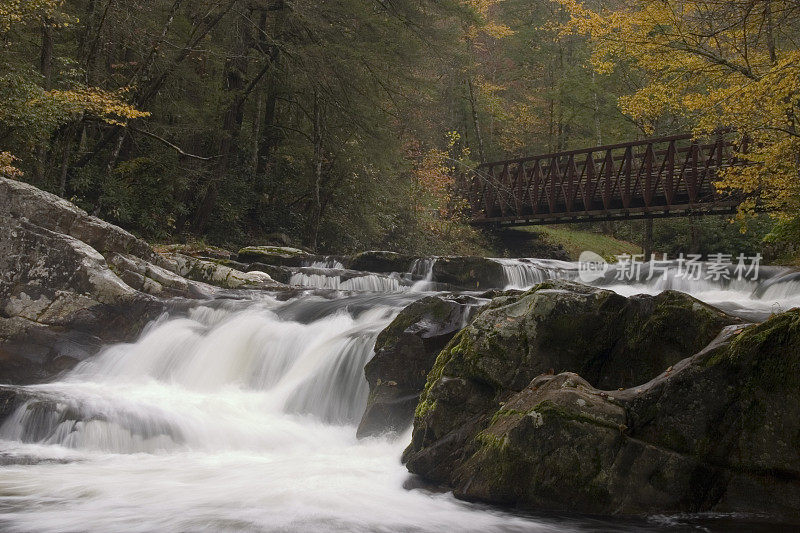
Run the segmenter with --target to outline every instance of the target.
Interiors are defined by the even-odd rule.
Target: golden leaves
[[[748,153],[741,155],[754,164],[725,170],[718,185],[721,189],[735,189],[757,194],[762,204],[778,214],[800,209],[800,71],[800,52],[791,37],[800,25],[800,13],[794,17],[772,15],[779,13],[795,13],[787,0],[772,1],[755,10],[747,3],[723,2],[712,0],[634,0],[615,10],[598,12],[591,10],[578,0],[555,0],[570,12],[571,18],[561,31],[587,35],[592,45],[592,66],[603,73],[613,70],[617,64],[633,65],[644,74],[644,85],[619,101],[621,109],[648,130],[662,117],[678,117],[692,122],[698,135],[724,127],[735,129],[750,140]],[[750,201],[743,206],[744,211],[754,206]]]
[[[124,95],[129,89],[122,89],[112,92],[94,87],[85,87],[65,91],[55,90],[48,93],[52,97],[67,104],[73,112],[87,112],[102,119],[109,124],[124,125],[127,120],[149,116],[151,113],[138,110],[124,101]]]
[[[0,175],[10,178],[16,179],[22,176],[22,172],[13,165],[20,160],[12,154],[4,151],[5,152],[0,152]]]

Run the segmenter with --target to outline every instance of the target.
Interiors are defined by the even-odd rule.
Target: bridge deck
[[[688,214],[716,214],[733,212],[741,201],[739,196],[719,193],[714,184],[721,169],[744,163],[736,157],[737,149],[732,141],[721,135],[709,142],[701,143],[693,140],[691,135],[679,135],[482,164],[463,183],[472,209],[472,224],[522,225],[680,216]]]

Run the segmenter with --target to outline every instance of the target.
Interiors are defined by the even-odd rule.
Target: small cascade
[[[341,281],[341,277],[338,275],[330,275],[315,273],[297,272],[292,274],[288,284],[292,285],[306,287],[326,289],[340,289]]]
[[[522,259],[513,259],[497,258],[493,260],[502,265],[505,279],[505,289],[526,289],[547,280],[556,278],[567,279],[574,279],[577,275],[575,265],[567,262],[552,260]]]
[[[326,256],[323,260],[319,261],[307,262],[304,266],[317,269],[327,269],[344,270],[345,268],[344,264],[334,257],[330,256]]]
[[[431,257],[429,258],[422,258],[416,259],[412,265],[410,272],[411,278],[419,280],[412,285],[410,290],[414,292],[422,292],[434,289],[433,288],[433,269],[437,259],[436,257]]]
[[[293,274],[290,279],[289,284],[305,287],[349,291],[372,292],[394,292],[408,289],[403,285],[399,274],[384,275],[359,273],[343,280],[342,270],[328,275],[324,273],[313,273],[301,271]]]

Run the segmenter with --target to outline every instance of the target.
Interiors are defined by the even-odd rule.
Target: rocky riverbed
[[[800,518],[800,323],[798,274],[791,269],[765,268],[763,280],[749,285],[679,285],[666,275],[657,283],[622,286],[609,276],[590,286],[576,281],[576,265],[555,259],[420,258],[386,251],[327,257],[284,246],[252,246],[237,251],[185,246],[154,248],[122,229],[91,216],[66,201],[22,183],[0,177],[0,456],[7,474],[0,488],[0,522],[16,530],[57,530],[49,502],[62,501],[58,514],[73,525],[87,519],[84,495],[91,493],[101,528],[134,529],[136,524],[118,513],[118,490],[131,499],[132,516],[145,517],[143,529],[195,529],[214,520],[203,500],[243,506],[239,525],[226,520],[224,530],[265,529],[277,516],[283,529],[319,528],[333,521],[347,529],[592,530],[582,514],[635,517],[633,523],[653,528],[652,516],[723,516],[737,523],[795,524]],[[458,498],[536,512],[574,513],[567,518],[532,518],[477,506],[466,507],[435,494],[444,489]],[[148,476],[120,458],[135,452],[147,464],[156,499],[137,493],[134,476]],[[176,478],[200,500],[179,499],[165,480]],[[232,461],[236,468],[259,475],[235,477],[209,465]],[[85,485],[68,475],[63,465],[80,465]],[[320,489],[333,479],[342,480],[340,496]],[[206,483],[227,488],[225,493],[205,494]],[[263,490],[269,500],[251,501],[247,495]],[[97,472],[119,483],[115,489],[96,478]],[[167,498],[180,503],[166,511],[157,503]],[[202,481],[183,479],[184,472],[197,472]],[[74,486],[76,491],[53,493],[55,486]],[[626,529],[616,518],[602,522]],[[412,482],[396,461],[401,456]],[[52,475],[59,483],[38,483]]]

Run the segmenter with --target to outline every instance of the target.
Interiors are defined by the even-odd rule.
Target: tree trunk
[[[314,154],[314,176],[313,199],[313,210],[311,224],[310,241],[310,245],[313,251],[317,252],[319,229],[321,221],[322,212],[321,193],[321,187],[323,175],[323,142],[322,111],[318,93],[315,89],[314,96],[314,104],[313,115],[314,119],[313,130]]]
[[[232,160],[235,155],[235,145],[241,131],[243,119],[243,105],[247,95],[245,88],[245,80],[248,64],[248,51],[251,46],[248,22],[249,17],[244,14],[236,21],[237,44],[232,51],[231,55],[226,59],[224,71],[224,85],[229,101],[224,114],[219,145],[218,159],[202,200],[196,213],[193,226],[195,232],[202,233],[206,228],[216,204],[220,186],[232,165]]]
[[[40,72],[42,75],[45,90],[50,90],[52,86],[52,65],[54,38],[53,37],[53,20],[49,16],[45,15],[41,17],[41,37],[42,41],[40,53]],[[41,139],[38,143],[36,151],[35,180],[39,185],[43,185],[45,181],[45,171],[47,164],[48,147],[45,141]]]
[[[474,129],[478,146],[479,158],[481,163],[485,162],[485,155],[483,138],[481,132],[474,89],[472,81],[470,77],[467,77],[467,82],[470,102]]]

